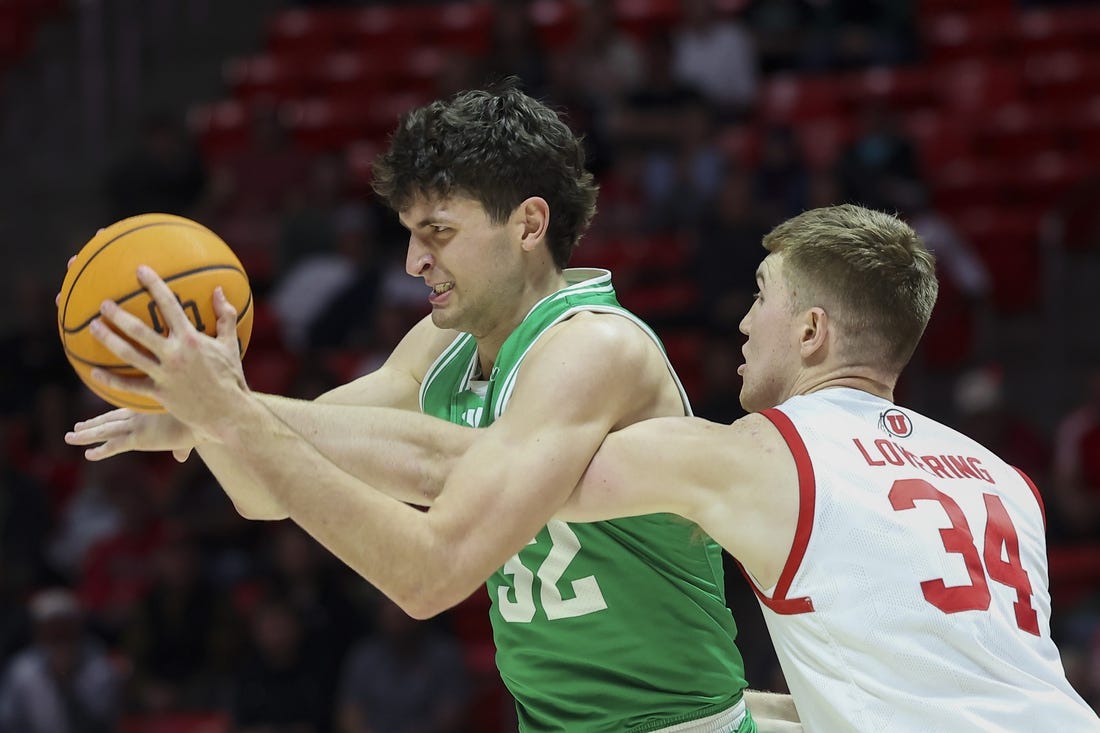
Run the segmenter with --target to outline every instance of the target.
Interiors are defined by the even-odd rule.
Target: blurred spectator
[[[443,634],[430,622],[415,621],[389,599],[381,598],[377,615],[377,632],[352,649],[344,666],[337,701],[338,733],[460,733],[466,730],[465,719],[470,693],[468,678],[470,673],[464,662],[461,648],[455,640]]]
[[[68,386],[56,382],[41,385],[35,394],[33,410],[30,416],[26,447],[28,451],[25,463],[26,470],[44,487],[51,512],[55,516],[64,511],[75,492],[86,467],[82,455],[64,442],[64,435],[72,426],[75,420],[73,393]]]
[[[129,468],[140,460],[135,455],[118,457],[102,462],[88,462],[72,499],[58,518],[57,527],[49,548],[50,561],[62,574],[74,581],[78,579],[83,561],[88,549],[103,538],[116,532],[122,523],[121,513],[113,497],[113,486],[128,479]]]
[[[844,202],[841,184],[835,172],[828,169],[819,169],[810,171],[807,209],[836,205]]]
[[[3,684],[3,664],[15,657],[17,653],[30,643],[31,637],[30,621],[26,608],[27,590],[8,580],[5,557],[0,556],[0,685]],[[1,721],[0,730],[6,730]]]
[[[270,565],[261,581],[261,593],[264,598],[277,600],[292,611],[296,620],[297,633],[309,649],[314,671],[329,690],[335,684],[344,655],[352,642],[366,631],[363,609],[359,607],[349,591],[350,586],[363,584],[362,580],[325,550],[311,537],[293,523],[283,522],[271,526],[267,544]]]
[[[914,183],[897,189],[894,208],[905,218],[935,256],[940,283],[939,297],[919,349],[917,359],[921,367],[932,370],[958,369],[993,357],[995,316],[992,298],[992,277],[986,264],[959,231],[935,207],[925,186]]]
[[[815,4],[812,0],[750,0],[743,12],[743,17],[753,37],[761,74],[766,76],[778,72],[796,70],[803,65],[811,30],[816,17]]]
[[[448,98],[462,91],[478,87],[484,80],[481,59],[473,56],[468,53],[452,49],[446,51],[446,61],[440,65],[435,80],[435,88],[439,98]]]
[[[1051,447],[1038,428],[1021,415],[1017,414],[1005,401],[1004,377],[1002,369],[996,365],[984,365],[964,372],[956,379],[954,392],[955,426],[962,432],[995,452],[1007,462],[1027,474],[1040,489],[1046,491],[1051,464]]]
[[[16,414],[26,415],[32,412],[39,388],[47,384],[59,384],[71,389],[78,382],[58,343],[57,312],[53,300],[58,282],[50,286],[39,276],[17,269],[16,274],[9,282],[13,283],[11,307],[18,316],[9,328],[0,333],[0,416]],[[8,438],[15,440],[25,436],[12,434]],[[5,266],[17,266],[13,261]],[[13,456],[17,461],[25,456]]]
[[[891,211],[902,195],[901,190],[921,181],[914,143],[899,129],[895,116],[887,106],[880,102],[870,102],[860,111],[861,128],[855,138],[843,149],[837,164],[837,173],[845,200],[878,210]]]
[[[1100,535],[1100,365],[1094,364],[1088,372],[1084,390],[1078,406],[1059,421],[1055,433],[1054,481],[1053,486],[1056,496],[1056,508],[1064,522],[1067,539],[1086,539],[1095,541]]]
[[[147,458],[144,454],[125,454],[109,459],[114,465],[102,488],[108,501],[117,514],[117,525],[88,547],[82,562],[78,590],[90,624],[110,643],[117,641],[134,616],[139,601],[149,589],[152,575],[152,558],[165,540],[164,526],[158,511],[151,500],[153,482]]]
[[[659,33],[650,38],[644,47],[645,76],[642,82],[628,91],[620,107],[611,120],[610,131],[616,143],[629,150],[646,150],[670,147],[678,135],[682,116],[689,110],[694,109],[705,103],[705,98],[695,85],[679,79],[674,75],[672,38],[667,34]]]
[[[265,528],[263,523],[251,522],[240,516],[233,504],[206,466],[196,455],[180,465],[173,462],[163,506],[164,516],[188,534],[202,549],[203,573],[212,585],[220,589],[231,587],[255,575],[257,562],[257,548]]]
[[[916,3],[911,0],[816,0],[813,4],[815,15],[813,31],[807,44],[808,48],[806,68],[815,70],[857,68],[875,65],[893,65],[913,60],[917,56],[916,27]]]
[[[740,349],[745,338],[728,324],[716,324],[708,329],[700,360],[702,377],[699,397],[692,400],[694,414],[717,423],[731,423],[747,414],[739,401],[743,378],[736,371],[744,359]]]
[[[202,220],[232,246],[248,273],[254,294],[263,297],[273,278],[277,264],[280,216],[293,191],[301,187],[303,181],[309,180],[310,157],[297,147],[276,106],[260,106],[253,110],[252,131],[246,147],[221,159],[211,170],[210,205]]]
[[[263,600],[251,613],[249,619],[249,634],[250,648],[244,659],[236,668],[230,691],[230,709],[235,733],[321,733],[326,730],[330,700],[330,680],[312,647],[303,638],[301,619],[289,604],[275,600]]]
[[[348,203],[329,213],[328,224],[332,235],[331,250],[304,256],[283,273],[270,298],[283,332],[283,340],[291,350],[300,351],[307,348],[344,348],[368,341],[372,314],[378,300],[382,266],[376,248],[373,222],[369,221],[370,211],[363,206]]]
[[[715,0],[683,0],[683,21],[673,34],[674,59],[673,66],[677,78],[698,88],[721,112],[724,119],[739,119],[745,117],[755,104],[757,92],[757,63],[752,36],[741,22],[728,17],[719,16],[715,8]]]
[[[762,246],[762,238],[770,230],[770,223],[756,203],[752,193],[752,183],[748,173],[734,169],[727,174],[717,195],[710,203],[695,236],[695,261],[692,268],[702,300],[705,320],[730,333],[736,333],[738,324],[751,306],[752,295],[757,289],[755,272],[766,253]]]
[[[200,549],[185,531],[173,529],[164,544],[155,549],[152,559],[152,574],[150,589],[138,603],[123,640],[132,668],[130,684],[137,708],[152,713],[210,707],[215,703],[214,688],[226,673],[229,659],[232,615],[230,608],[205,576]]]
[[[43,583],[49,575],[45,540],[52,528],[53,518],[48,504],[45,488],[31,476],[11,464],[7,441],[8,424],[0,419],[0,604],[11,601]],[[19,605],[14,603],[10,608],[5,605],[4,612],[13,612],[0,620],[0,658],[6,658],[9,652],[8,643],[14,628],[9,624],[19,618],[13,614]]]
[[[714,110],[701,100],[681,111],[673,147],[652,149],[644,158],[642,189],[644,196],[646,230],[655,233],[675,233],[695,229],[703,215],[703,209],[717,194],[722,184],[726,161],[718,143]]]
[[[120,676],[100,643],[85,632],[78,602],[73,594],[66,589],[54,588],[43,591],[32,598],[29,608],[34,634],[33,643],[6,663],[0,686],[0,730],[16,733],[110,733],[114,731],[120,710]]]
[[[1048,242],[1068,252],[1079,252],[1100,251],[1100,174],[1093,174],[1073,186],[1047,215],[1043,224],[1044,236]]]
[[[598,103],[614,103],[630,90],[635,89],[644,81],[644,64],[641,52],[636,41],[620,29],[615,18],[615,3],[611,0],[587,0],[580,5],[579,26],[571,45],[557,55],[570,58],[577,82],[587,97]]]
[[[484,69],[485,81],[491,84],[510,76],[520,77],[525,92],[536,97],[545,97],[547,79],[546,54],[531,16],[531,4],[526,0],[491,0],[492,9],[489,48],[484,57]]]
[[[136,148],[115,164],[109,173],[106,186],[109,202],[110,217],[112,221],[143,213],[157,212],[195,217],[206,191],[207,177],[206,169],[197,147],[189,137],[181,120],[175,115],[165,112],[151,114],[145,122]]]
[[[803,212],[809,207],[810,187],[810,171],[793,129],[783,125],[770,125],[764,131],[760,157],[753,174],[754,182],[754,194],[760,206],[767,210],[766,217],[775,224]]]
[[[276,106],[260,105],[253,109],[252,127],[247,146],[220,161],[214,169],[214,198],[217,209],[224,212],[246,211],[279,212],[287,202],[287,197],[309,177],[310,158],[296,146]]]

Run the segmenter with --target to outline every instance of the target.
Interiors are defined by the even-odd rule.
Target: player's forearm
[[[287,518],[288,514],[266,485],[249,472],[240,462],[238,456],[221,444],[206,443],[196,446],[197,452],[233,503],[239,513],[245,518],[255,520],[279,520]]]
[[[424,506],[432,504],[456,461],[475,440],[475,430],[410,411],[393,408],[356,406],[303,401],[268,395],[257,395],[265,407],[341,469],[389,495],[406,502]]]
[[[385,495],[347,473],[324,457],[315,447],[268,410],[265,403],[251,397],[234,408],[235,419],[218,438],[228,453],[234,456],[241,471],[259,485],[265,486],[276,505],[285,510],[287,515],[347,565],[414,616],[427,616],[439,610],[434,599],[446,594],[440,583],[449,583],[452,573],[440,573],[451,550],[433,531],[430,515]]]

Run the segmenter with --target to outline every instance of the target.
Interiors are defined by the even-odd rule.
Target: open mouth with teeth
[[[454,282],[445,282],[434,286],[432,289],[434,294],[442,294],[451,290],[454,286]]]

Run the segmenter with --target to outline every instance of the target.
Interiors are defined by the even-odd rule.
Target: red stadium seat
[[[1023,77],[1026,91],[1035,104],[1045,105],[1078,101],[1100,90],[1100,51],[1087,54],[1073,50],[1064,50],[1051,53],[1027,56],[1023,65]]]
[[[267,26],[267,46],[275,54],[292,56],[301,59],[315,58],[331,51],[341,45],[341,40],[349,26],[349,17],[352,11],[336,9],[293,9],[279,12],[271,16]]]
[[[529,10],[534,27],[540,41],[550,50],[560,49],[568,45],[572,41],[577,27],[578,15],[578,9],[572,0],[535,0],[530,5]]]
[[[798,122],[810,119],[839,117],[844,111],[843,103],[847,95],[843,80],[836,77],[807,78],[788,74],[777,74],[766,80],[761,86],[759,109],[760,117],[769,122]]]
[[[978,252],[989,269],[993,282],[993,297],[995,306],[1001,314],[1010,315],[1034,310],[1038,303],[1040,262],[1036,222],[1014,216],[1003,208],[973,209],[955,223]]]
[[[241,149],[247,145],[250,139],[252,130],[252,122],[247,106],[238,100],[225,100],[214,104],[197,106],[189,110],[187,117],[188,127],[197,140],[204,154],[210,159],[218,159]]]
[[[1000,57],[1011,53],[1013,29],[1013,9],[1009,7],[1002,9],[992,9],[979,14],[960,11],[931,16],[924,22],[922,35],[930,63],[939,63],[970,59],[986,59]]]
[[[757,126],[744,124],[746,125],[729,125],[723,128],[719,134],[718,145],[727,160],[738,166],[748,168],[754,166],[759,159],[762,145],[761,132]]]
[[[825,170],[833,165],[844,147],[853,137],[855,130],[855,123],[841,118],[816,120],[796,126],[796,133],[807,163],[813,170]]]
[[[268,54],[244,58],[229,59],[223,67],[223,79],[236,99],[248,103],[275,101],[300,98],[308,95],[311,90],[310,67],[299,63],[295,60]]]
[[[350,143],[363,139],[382,139],[395,127],[401,114],[429,100],[424,94],[411,92],[403,94],[369,95],[350,94],[345,96],[318,98],[288,105],[287,124],[295,140],[306,149],[313,151],[344,150]]]
[[[229,717],[224,711],[200,711],[196,712],[179,712],[129,716],[121,720],[120,733],[228,733],[231,729]]]
[[[1019,13],[1016,25],[1016,37],[1025,53],[1062,51],[1072,49],[1081,51],[1094,50],[1100,46],[1100,8],[1083,6],[1047,10],[1043,9],[1031,10]]]
[[[994,62],[982,60],[969,60],[938,67],[935,71],[939,93],[938,102],[950,109],[953,115],[984,115],[987,110],[1017,101],[1021,93],[1019,74],[1015,66],[1006,62]]]
[[[854,76],[850,83],[851,93],[857,106],[864,104],[867,99],[881,100],[888,104],[891,109],[902,112],[927,107],[935,103],[939,80],[933,72],[922,66],[907,68],[873,68]]]
[[[646,39],[656,32],[673,27],[681,19],[682,11],[680,0],[616,0],[615,7],[616,25],[623,31],[640,39]]]
[[[927,174],[941,169],[954,162],[968,158],[972,154],[971,131],[961,126],[949,116],[935,109],[926,109],[911,113],[902,118],[902,126],[916,144],[922,167]]]
[[[1031,107],[1020,103],[1016,103],[998,109],[988,116],[987,124],[975,132],[974,151],[982,158],[1001,164],[1019,160],[1030,159],[1043,152],[1055,149],[1059,143],[1052,131],[1045,126],[1044,121]]]

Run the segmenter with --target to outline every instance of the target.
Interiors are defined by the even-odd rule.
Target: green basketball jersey
[[[737,629],[725,603],[720,547],[692,524],[676,516],[663,514],[586,524],[550,521],[524,550],[506,562],[488,581],[498,669],[517,703],[521,732],[572,731],[619,733],[651,731],[715,714],[737,704],[745,684],[742,658],[733,642]],[[503,345],[488,381],[472,381],[478,371],[475,340],[467,333],[455,339],[428,371],[419,396],[424,412],[461,424],[484,428],[505,410],[526,352],[548,328],[579,311],[615,312],[638,323],[660,345],[655,334],[616,300],[609,272],[602,270],[566,270],[568,286],[540,301]],[[691,414],[683,387],[685,413]]]

